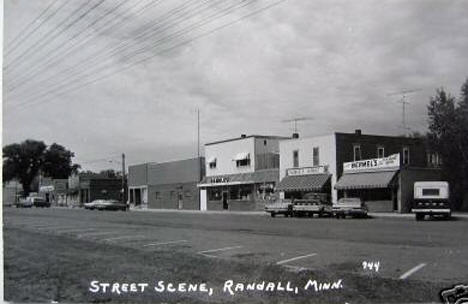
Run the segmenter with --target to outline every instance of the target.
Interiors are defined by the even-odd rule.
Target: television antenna
[[[416,92],[420,91],[422,90],[418,88],[416,89],[407,89],[396,92],[394,92],[387,94],[387,96],[391,96],[400,95],[401,96],[400,100],[395,101],[402,104],[402,116],[401,125],[400,127],[404,130],[405,134],[408,134],[410,129],[407,125],[406,112],[406,108],[410,103],[407,99],[407,95]]]
[[[292,122],[293,123],[293,127],[294,133],[297,133],[298,131],[297,126],[297,122],[302,121],[306,121],[313,120],[313,118],[311,117],[294,117],[294,118],[282,120],[283,123],[288,123]]]

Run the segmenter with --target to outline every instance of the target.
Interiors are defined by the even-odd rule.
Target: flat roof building
[[[242,211],[263,210],[265,202],[272,196],[279,179],[279,141],[287,138],[279,136],[251,135],[241,135],[240,137],[231,139],[218,141],[205,144],[206,176],[199,184],[201,199],[201,210],[237,210]]]
[[[158,163],[145,163],[137,165],[129,166],[128,170],[129,200],[131,205],[141,208],[162,209],[178,209],[199,210],[200,206],[199,193],[197,185],[204,176],[205,169],[204,158],[196,158]]]
[[[419,180],[440,180],[440,170],[434,167],[433,163],[427,162],[433,158],[429,157],[423,138],[413,138],[400,136],[364,135],[359,129],[353,133],[334,133],[330,135],[307,138],[299,138],[280,141],[280,182],[277,188],[283,197],[301,197],[308,192],[321,192],[329,194],[331,202],[335,202],[340,198],[345,196],[360,197],[368,204],[370,211],[387,211],[409,212],[411,200],[413,195],[413,182]]]

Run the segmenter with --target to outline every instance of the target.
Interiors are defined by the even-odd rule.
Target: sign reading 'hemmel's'
[[[343,171],[348,172],[370,170],[381,170],[398,169],[400,165],[400,154],[394,154],[387,157],[382,158],[378,158],[363,160],[351,162],[347,162],[343,164]]]

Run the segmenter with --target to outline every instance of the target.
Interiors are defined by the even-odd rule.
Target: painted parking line
[[[95,236],[106,235],[115,234],[119,232],[92,232],[90,233],[83,233],[76,236],[79,238],[80,238],[88,236]]]
[[[418,271],[427,265],[426,263],[422,263],[412,268],[399,277],[400,280],[404,280],[405,279],[414,273]]]
[[[117,240],[128,239],[142,239],[146,238],[145,236],[131,235],[127,235],[125,236],[121,236],[109,238],[100,240],[100,241],[104,241],[104,242]]]
[[[96,231],[96,229],[94,228],[85,228],[83,229],[67,229],[58,231],[58,232],[63,233],[70,233],[85,232],[89,232]]]
[[[60,226],[46,226],[48,227],[44,227],[34,228],[37,230],[43,230],[54,229],[52,230],[59,229],[75,229],[78,227],[74,226],[64,226],[66,227]]]
[[[156,243],[152,243],[143,245],[143,247],[153,246],[166,245],[171,244],[175,244],[180,243],[187,242],[187,240],[177,240],[175,241],[162,242]]]
[[[198,252],[198,254],[213,253],[213,252],[226,251],[234,249],[242,248],[244,246],[234,246],[230,247],[226,247],[215,249],[206,250]]]
[[[310,257],[317,255],[316,253],[312,253],[312,254],[305,255],[292,258],[276,262],[277,265],[287,264],[286,263],[301,259],[307,258]]]

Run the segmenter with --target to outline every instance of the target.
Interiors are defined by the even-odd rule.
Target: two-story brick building
[[[201,198],[201,210],[238,210],[242,211],[257,210],[262,210],[266,201],[271,197],[278,182],[279,174],[279,141],[287,137],[255,135],[241,135],[241,137],[209,143],[205,144],[206,176],[199,185]]]
[[[147,208],[158,209],[175,209],[198,210],[200,209],[199,191],[197,185],[204,176],[205,168],[204,157],[173,161],[161,163],[147,163],[130,166],[128,170],[129,198],[130,204],[143,209]]]
[[[299,197],[307,192],[322,192],[329,193],[333,202],[344,196],[361,197],[368,204],[370,211],[388,211],[409,212],[413,191],[414,181],[423,180],[440,180],[440,170],[434,167],[431,156],[428,152],[423,139],[398,136],[364,135],[359,129],[354,133],[335,133],[330,135],[310,138],[285,140],[280,143],[280,177],[281,181],[277,189],[285,196]]]

